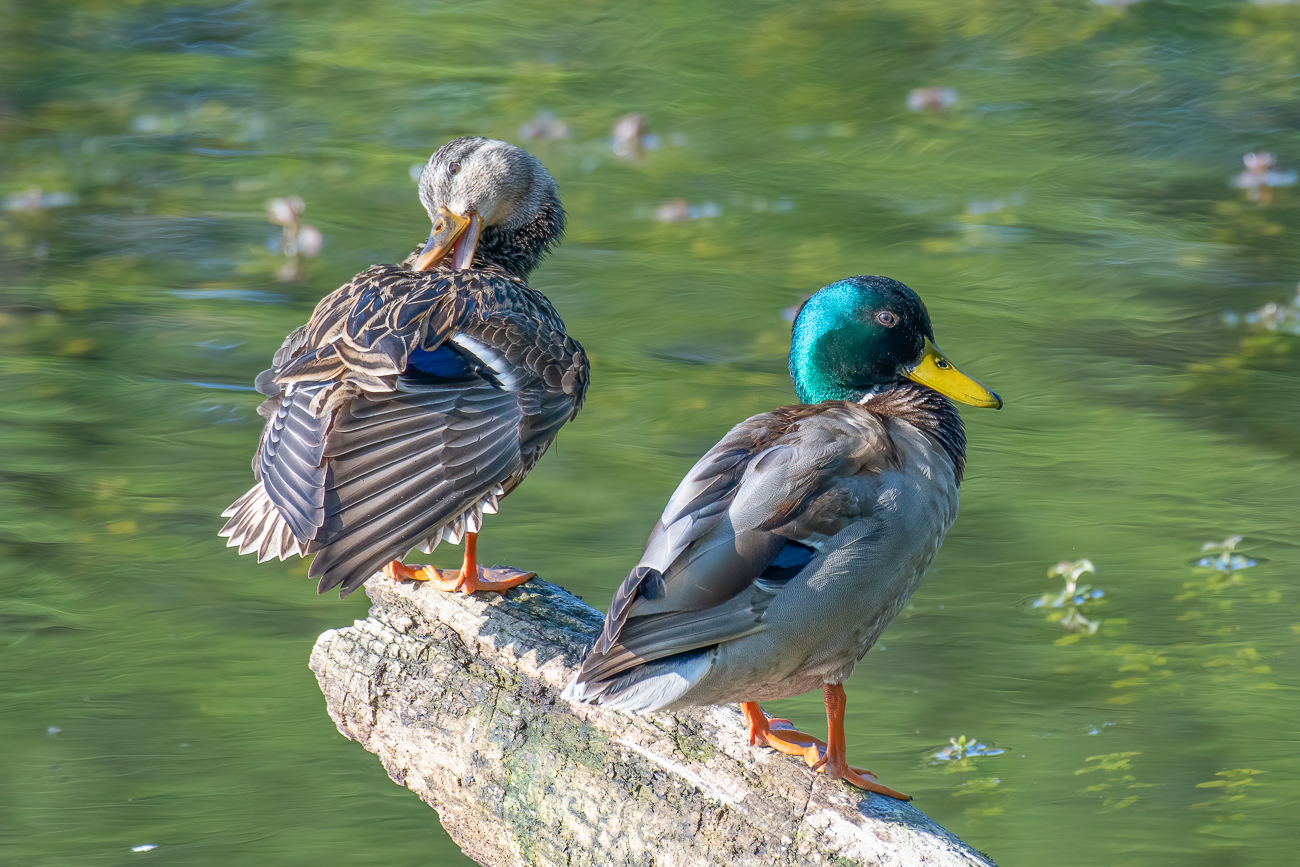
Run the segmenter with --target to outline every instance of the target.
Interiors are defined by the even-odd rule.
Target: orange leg
[[[534,577],[536,573],[504,567],[483,568],[477,565],[476,551],[477,533],[467,533],[465,537],[465,553],[462,568],[458,570],[438,569],[431,566],[409,567],[395,560],[388,564],[384,569],[385,574],[397,581],[431,581],[435,587],[445,592],[460,591],[468,595],[480,590],[499,593],[521,584]]]
[[[814,759],[810,754],[805,757],[811,767],[831,777],[844,780],[859,788],[908,802],[912,797],[866,779],[864,775],[876,776],[869,771],[848,766],[846,756],[846,741],[844,729],[844,718],[847,701],[845,691],[841,684],[823,686],[824,703],[826,708],[828,725],[828,743],[824,756]]]
[[[793,728],[788,720],[767,717],[756,702],[745,702],[740,705],[748,727],[751,746],[767,746],[789,755],[803,757],[808,762],[810,749],[813,762],[820,757],[817,746],[826,747],[825,742]],[[773,728],[773,723],[781,724]]]

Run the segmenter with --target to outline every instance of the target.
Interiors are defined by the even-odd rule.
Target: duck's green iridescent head
[[[883,276],[854,276],[824,287],[803,304],[794,324],[789,366],[800,401],[809,404],[829,400],[860,400],[865,394],[909,380],[922,383],[954,400],[975,406],[1001,408],[1002,402],[998,396],[958,370],[934,346],[934,335],[928,312],[918,296],[904,284]]]

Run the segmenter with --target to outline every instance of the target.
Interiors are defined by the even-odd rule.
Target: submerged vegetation
[[[1095,574],[1096,570],[1090,560],[1084,559],[1074,562],[1061,562],[1048,571],[1048,577],[1063,577],[1066,585],[1058,594],[1046,593],[1034,600],[1032,604],[1034,608],[1044,607],[1055,610],[1050,611],[1047,618],[1049,622],[1059,622],[1068,632],[1094,635],[1103,622],[1099,619],[1089,619],[1081,613],[1084,608],[1104,596],[1104,591],[1087,584],[1080,584],[1079,580],[1082,575],[1090,573]]]

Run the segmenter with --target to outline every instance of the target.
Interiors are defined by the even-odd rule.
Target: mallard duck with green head
[[[258,410],[267,420],[252,467],[258,482],[223,514],[230,519],[220,532],[241,554],[255,552],[260,558],[315,555],[308,574],[319,578],[319,593],[339,586],[345,596],[381,568],[396,579],[431,580],[444,591],[505,590],[530,578],[533,572],[479,567],[475,543],[484,517],[525,478],[560,430],[581,409],[590,373],[586,356],[546,297],[527,285],[527,277],[563,233],[565,218],[554,179],[534,156],[505,142],[469,136],[446,143],[426,163],[419,182],[420,197],[434,224],[429,239],[400,265],[373,265],[321,301],[306,324],[290,334],[255,384],[268,397]],[[414,547],[430,553],[441,541],[462,542],[466,550],[460,571],[406,566],[398,560]]]
[[[927,309],[911,288],[886,277],[857,276],[824,287],[802,305],[793,328],[789,367],[801,403],[749,418],[735,427],[693,467],[675,491],[650,536],[641,560],[617,589],[600,633],[564,697],[637,713],[740,701],[752,743],[802,756],[815,769],[869,791],[907,800],[847,763],[844,730],[845,680],[920,583],[956,515],[965,459],[965,433],[953,400],[974,406],[1000,408],[1001,398],[961,372],[937,350]],[[825,742],[769,719],[756,703],[793,696],[821,687],[830,731]]]

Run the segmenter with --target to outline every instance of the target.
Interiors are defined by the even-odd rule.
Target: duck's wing
[[[379,265],[366,269],[319,303],[306,325],[290,334],[274,357],[271,377],[282,390],[291,383],[347,380],[364,388],[384,390],[393,386],[388,378],[406,371],[410,353],[420,347],[437,344],[466,323],[485,299],[476,282],[504,282],[506,278],[484,277],[481,272],[457,272],[443,271],[411,272],[394,265]]]
[[[405,369],[410,351],[427,341],[440,342],[465,317],[469,305],[452,297],[456,294],[446,281],[387,266],[373,266],[320,301],[307,324],[291,332],[275,355],[272,368],[257,376],[256,387],[269,397],[258,410],[267,420],[254,461],[255,474],[296,538],[307,543],[315,538],[325,519],[324,504],[327,482],[325,443],[339,409],[356,397],[369,391],[392,391],[396,377]]]
[[[379,567],[418,545],[429,550],[445,537],[457,542],[464,531],[476,531],[484,511],[495,511],[496,501],[521,481],[563,425],[580,410],[589,377],[586,356],[544,297],[514,278],[487,270],[408,272],[395,266],[375,266],[322,302],[308,324],[285,341],[269,380],[276,388],[263,410],[268,417],[257,466],[262,485],[298,538],[317,554],[309,573],[320,578],[320,592],[341,585],[349,593]]]
[[[339,413],[324,452],[330,472],[319,551],[311,569],[323,591],[342,582],[344,593],[363,582],[377,567],[418,545],[430,549],[445,537],[458,542],[461,532],[477,532],[483,511],[495,511],[496,501],[515,487],[539,459],[561,427],[578,412],[586,385],[586,358],[577,344],[560,334],[536,335],[537,320],[495,316],[454,333],[425,358],[431,371],[410,370],[398,379],[396,393],[359,395]],[[538,336],[566,349],[539,349]]]
[[[576,680],[589,683],[608,680],[641,663],[716,644],[763,630],[766,607],[787,582],[810,562],[824,542],[852,522],[869,517],[877,497],[880,473],[898,461],[885,423],[855,404],[827,403],[814,406],[794,406],[753,417],[734,428],[695,465],[673,495],[649,539],[643,557],[616,592],[601,633]]]

